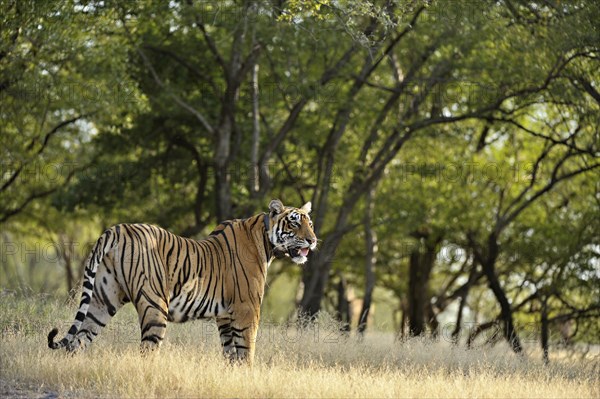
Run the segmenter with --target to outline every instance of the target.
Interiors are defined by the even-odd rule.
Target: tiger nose
[[[311,245],[315,244],[317,240],[316,241],[316,237],[308,237],[307,240],[309,244],[310,245]]]

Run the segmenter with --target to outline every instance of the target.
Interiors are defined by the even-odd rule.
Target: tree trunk
[[[408,307],[409,335],[416,336],[422,335],[425,331],[425,322],[428,311],[429,293],[429,279],[434,263],[437,245],[425,242],[425,245],[420,245],[411,252],[409,259],[409,276],[408,299]]]
[[[541,344],[544,364],[549,364],[549,325],[547,303],[547,297],[542,298],[541,315]]]
[[[437,319],[437,315],[433,306],[430,300],[429,299],[426,303],[427,308],[427,323],[429,326],[429,330],[430,328],[432,338],[437,339],[439,336],[439,323]]]
[[[458,344],[462,327],[462,323],[463,311],[467,301],[470,290],[472,285],[476,279],[477,272],[477,268],[475,264],[473,264],[464,290],[460,293],[459,307],[457,313],[456,322],[455,327],[451,335],[451,339],[454,344]]]
[[[499,247],[495,236],[492,232],[488,239],[488,253],[486,258],[482,264],[482,269],[488,281],[489,285],[501,308],[500,321],[502,324],[504,336],[515,353],[522,353],[522,347],[517,333],[514,326],[512,309],[507,297],[499,281],[495,271],[495,263],[497,259],[499,251]]]
[[[367,208],[364,222],[366,251],[365,264],[365,289],[362,307],[358,324],[358,332],[363,336],[367,326],[368,318],[372,302],[372,295],[375,285],[375,271],[377,251],[377,238],[376,233],[373,229],[371,224],[374,210],[374,189],[371,189],[367,194],[366,200],[367,202]]]
[[[217,223],[231,218],[231,177],[229,168],[230,162],[230,143],[232,131],[232,125],[227,113],[222,116],[223,120],[218,131],[216,141],[216,145],[214,157],[215,187],[216,211]]]
[[[73,289],[77,283],[73,269],[73,264],[75,257],[75,250],[73,244],[65,234],[60,234],[58,244],[59,248],[57,248],[64,262],[65,266],[66,276],[67,290],[69,297],[74,298],[76,293]]]
[[[320,305],[324,291],[324,285],[321,283],[322,277],[318,270],[326,267],[323,261],[324,256],[323,256],[322,252],[324,248],[322,248],[318,253],[311,251],[308,258],[308,262],[304,266],[302,275],[303,291],[301,299],[298,306],[298,312],[302,317],[302,321],[309,321],[315,318],[320,309]],[[324,247],[328,244],[324,244]]]
[[[310,253],[308,261],[303,270],[303,279],[304,291],[299,306],[299,314],[303,315],[305,320],[313,319],[320,310],[321,303],[327,283],[332,260],[344,234],[350,212],[358,198],[352,197],[346,197],[352,204],[344,204],[340,209],[337,220],[336,231],[330,234],[319,251]]]
[[[63,258],[65,262],[66,277],[67,283],[67,289],[69,296],[74,297],[74,292],[72,292],[73,286],[74,288],[75,280],[74,275],[72,267],[72,261],[71,254],[70,250],[66,248],[67,242],[61,236],[61,241],[63,253]]]
[[[260,132],[259,98],[258,79],[259,66],[256,62],[252,70],[251,79],[252,107],[253,126],[251,150],[250,158],[251,162],[251,167],[250,192],[252,197],[256,197],[260,190],[259,171],[259,154]]]
[[[408,305],[409,333],[412,336],[420,336],[424,331],[424,312],[425,308],[424,304],[425,300],[425,294],[422,283],[423,281],[423,272],[421,269],[420,254],[418,249],[416,249],[411,252],[409,260],[409,276],[408,299]]]
[[[337,318],[340,323],[340,331],[345,333],[349,333],[351,328],[350,324],[351,322],[351,312],[350,303],[348,299],[347,290],[347,282],[344,276],[340,272],[340,279],[337,288],[338,299],[337,308]]]
[[[204,220],[202,216],[203,212],[206,192],[206,188],[208,181],[208,165],[204,161],[198,149],[188,140],[180,136],[176,136],[170,139],[171,143],[188,151],[196,163],[196,168],[198,175],[198,181],[196,191],[194,207],[194,223],[183,229],[179,234],[185,237],[190,237],[202,231],[206,224],[206,220]]]
[[[404,301],[401,301],[400,309],[401,313],[401,317],[400,324],[399,332],[397,335],[398,338],[402,340],[405,338],[406,327],[407,321],[407,305],[406,307]]]

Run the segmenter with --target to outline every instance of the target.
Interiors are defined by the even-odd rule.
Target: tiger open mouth
[[[293,259],[294,258],[303,257],[303,258],[307,257],[310,251],[308,247],[298,247],[296,248],[289,248],[288,251],[289,256]]]

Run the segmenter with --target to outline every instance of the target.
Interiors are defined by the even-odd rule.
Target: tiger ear
[[[310,213],[312,209],[312,203],[309,201],[301,207],[301,210],[305,211],[306,213]]]
[[[271,215],[275,215],[281,213],[285,208],[282,202],[278,199],[274,199],[270,202],[269,207],[269,209],[271,213]]]

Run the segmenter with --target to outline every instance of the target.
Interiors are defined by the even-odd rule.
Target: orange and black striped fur
[[[68,352],[81,349],[91,342],[124,304],[132,302],[137,309],[141,329],[142,351],[160,346],[165,334],[167,321],[182,322],[193,319],[216,318],[224,353],[230,359],[251,361],[253,357],[267,270],[274,257],[289,256],[296,264],[304,263],[310,250],[314,250],[317,242],[309,215],[311,206],[309,202],[301,208],[286,207],[278,200],[272,200],[268,212],[245,219],[222,222],[206,239],[198,241],[178,236],[158,227],[146,224],[119,224],[105,231],[95,244],[85,269],[81,302],[73,324],[64,338],[57,342],[53,341],[59,330],[53,329],[48,336],[48,346],[53,349],[66,348]]]

